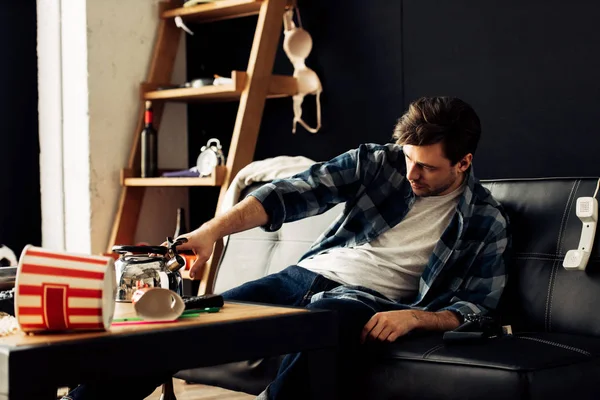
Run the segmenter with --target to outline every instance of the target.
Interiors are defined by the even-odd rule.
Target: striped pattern
[[[17,280],[16,307],[16,315],[22,330],[27,332],[43,330],[54,331],[84,329],[104,329],[103,314],[103,289],[108,262],[106,257],[92,256],[79,256],[49,251],[44,249],[28,246],[21,257]]]
[[[300,259],[307,258],[336,247],[352,247],[367,243],[397,224],[403,219],[414,202],[415,196],[405,176],[405,158],[401,146],[393,144],[364,144],[329,161],[315,164],[305,171],[287,179],[274,180],[249,194],[261,202],[269,216],[269,222],[263,229],[276,232],[282,224],[325,212],[339,203],[347,203],[344,211]],[[437,244],[421,277],[418,295],[408,306],[433,311],[448,308],[461,314],[485,313],[496,308],[506,283],[506,266],[511,245],[507,215],[502,207],[476,179],[471,168],[468,175],[467,184],[452,220]],[[354,298],[368,305],[381,300],[381,307],[405,307],[380,295],[350,287],[345,294],[340,287],[330,296]]]

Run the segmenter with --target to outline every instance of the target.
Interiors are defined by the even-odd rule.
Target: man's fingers
[[[184,234],[182,234],[172,239],[174,243],[175,242],[179,239],[185,239],[184,243],[177,245],[177,249],[184,250],[189,250],[191,249],[190,240],[190,236],[192,236],[188,233]]]
[[[378,321],[378,322],[368,335],[367,339],[376,340],[378,340],[382,334],[382,332],[386,329],[386,325],[381,321]]]
[[[360,341],[361,344],[365,342],[367,336],[372,328],[370,326],[370,320],[363,328],[361,332]]]
[[[191,245],[189,241],[185,243],[183,243],[177,246],[177,249],[178,251],[193,250]]]
[[[199,276],[201,271],[202,271],[206,262],[206,259],[197,258],[196,260],[190,269],[190,270],[189,274],[192,279],[195,279],[197,275]]]
[[[391,343],[397,340],[400,335],[396,332],[392,331],[389,335],[385,340]]]
[[[375,315],[371,317],[371,318],[363,328],[360,339],[361,343],[364,343],[367,337],[375,326],[376,326],[378,318],[376,313]]]
[[[389,336],[393,333],[393,329],[389,326],[385,326],[379,333],[375,339],[383,342],[387,340]]]

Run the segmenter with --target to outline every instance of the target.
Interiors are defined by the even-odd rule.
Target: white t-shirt
[[[345,285],[359,285],[375,290],[394,300],[413,297],[418,290],[419,280],[438,241],[454,215],[460,196],[464,190],[464,184],[449,194],[440,196],[416,197],[415,202],[402,221],[370,242],[352,248],[338,247],[300,261],[298,265]]]

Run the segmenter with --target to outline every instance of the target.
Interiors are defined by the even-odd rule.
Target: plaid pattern
[[[315,164],[305,171],[287,179],[274,180],[249,194],[261,202],[269,216],[269,223],[262,228],[268,231],[278,230],[282,224],[322,213],[339,203],[346,202],[346,208],[300,259],[306,258],[335,247],[354,247],[370,241],[402,220],[414,202],[415,196],[405,175],[405,162],[402,147],[394,144],[364,144],[329,161]],[[457,206],[457,211],[435,247],[420,280],[418,294],[412,303],[405,305],[396,303],[397,307],[409,307],[433,311],[450,309],[463,315],[485,313],[496,308],[506,282],[506,268],[510,239],[507,217],[502,207],[476,179],[471,168],[467,180],[467,184]],[[379,303],[385,308],[393,306],[393,301],[363,288],[342,286],[327,296],[350,298],[369,304]]]

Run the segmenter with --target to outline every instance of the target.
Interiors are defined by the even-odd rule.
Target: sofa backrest
[[[296,263],[316,239],[333,221],[343,210],[343,204],[339,204],[323,214],[301,220],[283,224],[282,228],[275,232],[266,232],[260,228],[256,228],[231,235],[227,238],[226,243],[217,272],[213,292],[219,293],[241,284],[281,270]],[[242,193],[242,197],[260,185],[255,184]]]
[[[600,235],[596,236],[591,258],[585,271],[567,271],[561,266],[567,250],[578,248],[582,225],[576,214],[576,198],[593,196],[598,180],[594,178],[549,178],[544,179],[491,180],[482,182],[503,205],[509,216],[513,237],[513,250],[510,276],[501,307],[504,320],[520,330],[546,331],[600,335],[600,318],[596,318],[596,305],[600,303],[600,253],[598,247]],[[218,293],[240,284],[280,270],[295,263],[300,257],[343,209],[343,205],[339,205],[321,215],[286,224],[277,232],[268,233],[258,228],[229,236],[219,267],[213,290]]]
[[[598,182],[598,178],[549,178],[545,179],[528,179],[487,181],[483,183],[506,209],[511,223],[513,238],[512,277],[509,281],[502,307],[505,317],[523,330],[529,330],[600,335],[600,320],[597,316],[596,306],[600,303],[600,255],[598,243],[600,235],[596,235],[591,256],[585,271],[568,271],[562,265],[566,252],[571,249],[577,249],[582,231],[582,223],[576,215],[576,203],[578,197],[590,197],[594,195]]]

